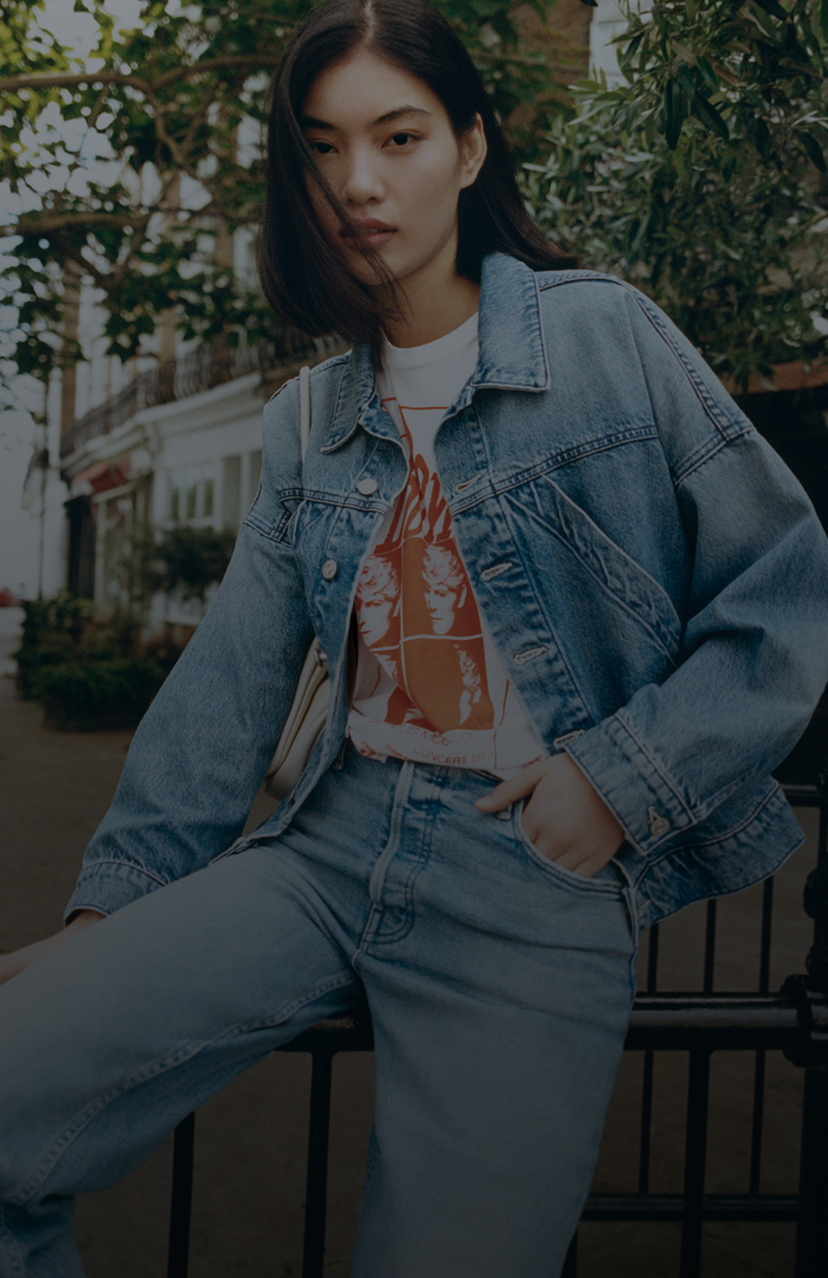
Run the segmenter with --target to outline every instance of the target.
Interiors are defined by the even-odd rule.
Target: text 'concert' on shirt
[[[451,519],[434,461],[434,439],[441,421],[474,370],[478,356],[476,314],[457,329],[434,342],[411,348],[397,348],[384,341],[377,382],[383,405],[397,425],[408,460],[407,483],[363,567],[355,599],[358,636],[356,677],[348,733],[359,751],[370,757],[392,757],[508,774],[545,753],[507,676],[483,619],[453,535]]]

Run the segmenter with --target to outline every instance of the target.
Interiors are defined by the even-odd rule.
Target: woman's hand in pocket
[[[565,754],[561,753],[529,765],[517,775],[502,782],[488,795],[477,801],[476,807],[485,812],[498,811],[530,795],[522,814],[522,830],[539,852],[562,867],[585,877],[592,877],[609,862],[624,840],[624,831],[612,812],[578,766]]]

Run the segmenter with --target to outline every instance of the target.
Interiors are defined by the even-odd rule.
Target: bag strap
[[[306,365],[301,367],[299,375],[300,428],[301,457],[304,462],[308,445],[311,423],[310,378],[310,367]]]

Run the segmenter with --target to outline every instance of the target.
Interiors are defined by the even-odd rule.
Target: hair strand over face
[[[298,27],[274,76],[269,93],[266,194],[257,260],[264,293],[277,313],[312,336],[336,332],[352,340],[378,341],[388,317],[399,314],[399,296],[378,253],[364,250],[385,288],[371,288],[354,278],[324,234],[312,210],[307,183],[315,180],[344,227],[355,229],[348,213],[317,169],[301,127],[302,108],[316,79],[325,69],[362,47],[422,80],[442,103],[458,141],[472,128],[479,113],[489,149],[475,183],[459,192],[457,273],[479,281],[482,258],[493,250],[510,254],[536,269],[559,269],[577,264],[543,235],[526,212],[516,181],[511,157],[481,79],[465,47],[443,17],[421,0],[328,0]]]

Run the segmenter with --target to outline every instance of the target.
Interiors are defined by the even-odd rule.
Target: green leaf
[[[770,156],[772,149],[772,141],[770,132],[766,123],[762,118],[756,120],[754,135],[755,144],[759,153],[766,161]]]
[[[804,149],[811,160],[820,172],[825,173],[827,167],[824,152],[812,134],[806,131],[799,131],[799,137]]]
[[[698,69],[711,91],[716,92],[720,89],[721,85],[720,79],[709,60],[702,55],[698,55],[697,62]]]
[[[759,5],[762,9],[783,21],[787,22],[790,15],[776,0],[755,0],[755,3]]]
[[[685,104],[681,87],[676,79],[672,78],[667,81],[665,88],[665,136],[669,149],[674,151],[678,143],[685,112]]]
[[[635,55],[644,37],[644,31],[640,31],[627,41],[624,36],[618,37],[617,43],[624,42],[619,48],[618,55],[619,59],[624,58],[630,59]],[[827,9],[828,7],[828,0],[824,0]]]
[[[693,110],[702,123],[713,133],[727,142],[730,138],[729,130],[725,121],[717,109],[710,101],[697,94],[693,104]]]
[[[686,63],[682,63],[678,69],[677,75],[683,91],[689,103],[693,102],[696,96],[697,91],[692,72]]]

